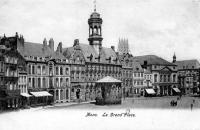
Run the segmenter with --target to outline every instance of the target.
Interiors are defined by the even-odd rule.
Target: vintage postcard
[[[200,98],[200,30],[200,0],[47,0],[0,0],[0,130],[113,130],[152,130],[199,130]]]

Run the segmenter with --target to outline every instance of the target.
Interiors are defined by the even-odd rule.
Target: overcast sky
[[[117,49],[118,39],[123,37],[129,39],[130,49],[134,56],[139,55],[153,54],[158,55],[166,59],[171,61],[174,52],[176,52],[177,60],[190,59],[200,59],[200,0],[97,0],[97,10],[103,19],[103,46],[109,47],[114,44]],[[13,35],[17,32],[24,35],[25,41],[41,43],[45,37],[48,39],[53,38],[57,47],[58,42],[62,41],[64,47],[72,46],[74,39],[78,38],[80,42],[88,44],[87,37],[88,39],[88,25],[87,21],[90,15],[93,11],[93,0],[0,0],[0,35],[6,34],[7,37]]]

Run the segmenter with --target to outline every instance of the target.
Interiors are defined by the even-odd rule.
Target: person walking
[[[193,108],[193,103],[191,103],[191,112]]]

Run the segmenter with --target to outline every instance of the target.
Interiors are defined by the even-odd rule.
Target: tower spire
[[[94,0],[94,12],[96,12],[96,0]]]

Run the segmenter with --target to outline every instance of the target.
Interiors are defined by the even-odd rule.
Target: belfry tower
[[[102,46],[102,39],[103,41],[102,34],[102,22],[103,22],[102,18],[101,18],[99,13],[96,12],[96,0],[95,3],[94,12],[91,14],[89,20],[88,18],[89,30],[89,36],[88,40],[90,45],[93,46],[97,53],[99,54],[100,50]]]

